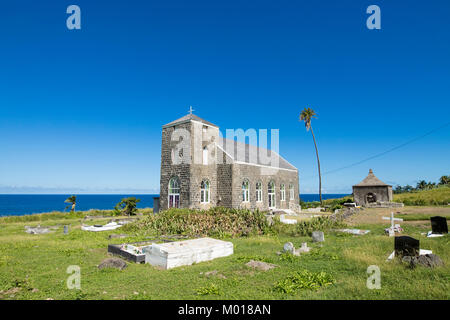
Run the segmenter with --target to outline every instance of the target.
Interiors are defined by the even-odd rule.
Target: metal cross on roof
[[[191,114],[192,116],[192,112],[195,111],[192,107],[191,105],[189,109],[189,114]]]

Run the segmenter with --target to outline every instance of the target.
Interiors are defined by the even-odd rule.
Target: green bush
[[[144,231],[164,235],[181,234],[189,236],[211,236],[220,238],[246,236],[254,234],[264,234],[270,232],[270,228],[264,214],[257,210],[253,211],[245,209],[231,209],[220,207],[216,207],[208,210],[180,209],[171,209],[160,213],[156,215],[151,215],[133,223],[125,225],[122,229],[125,231]]]
[[[272,227],[273,231],[279,234],[285,234],[291,236],[311,236],[313,231],[323,231],[344,226],[343,222],[339,221],[331,220],[326,216],[317,217],[304,221],[300,221],[296,224],[292,225],[287,225],[280,222],[278,218],[273,219],[274,223]]]
[[[221,294],[220,289],[213,283],[206,286],[196,289],[197,295],[219,295]]]
[[[284,279],[279,281],[275,286],[274,289],[279,292],[289,294],[294,294],[300,289],[306,289],[315,290],[335,283],[334,278],[329,274],[325,272],[320,272],[316,273],[305,270],[301,270],[293,273]]]

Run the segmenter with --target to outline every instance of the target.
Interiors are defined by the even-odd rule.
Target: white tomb
[[[229,255],[233,254],[233,243],[206,237],[197,239],[180,241],[161,244],[153,244],[150,246],[144,248],[145,258],[145,263],[165,269],[169,269],[180,266],[212,260],[216,258],[229,256]]]

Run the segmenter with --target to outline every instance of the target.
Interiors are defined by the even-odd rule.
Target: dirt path
[[[366,224],[376,224],[385,223],[389,224],[389,221],[383,221],[382,217],[389,217],[391,212],[397,213],[406,214],[422,214],[432,216],[438,215],[443,216],[447,216],[448,220],[450,217],[450,206],[446,207],[411,207],[407,206],[402,208],[374,208],[366,209],[357,214],[349,217],[346,221],[349,225]],[[413,224],[423,224],[425,221],[405,221],[402,223]]]

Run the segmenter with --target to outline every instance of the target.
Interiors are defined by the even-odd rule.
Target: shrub
[[[212,236],[220,238],[246,236],[254,234],[264,234],[270,230],[267,220],[264,214],[257,210],[253,211],[245,209],[231,209],[220,207],[216,207],[208,210],[180,209],[170,209],[155,215],[148,216],[136,222],[128,224],[123,227],[123,231],[140,231],[153,232],[160,235],[177,234],[181,234],[189,236]]]
[[[320,272],[316,273],[305,270],[301,270],[293,273],[284,279],[279,281],[274,287],[275,290],[282,293],[290,294],[294,294],[300,289],[306,289],[315,290],[335,283],[334,278],[329,274],[325,272]]]
[[[210,285],[196,289],[197,295],[209,295],[213,294],[215,295],[219,295],[221,294],[219,288],[214,284],[210,284]]]

